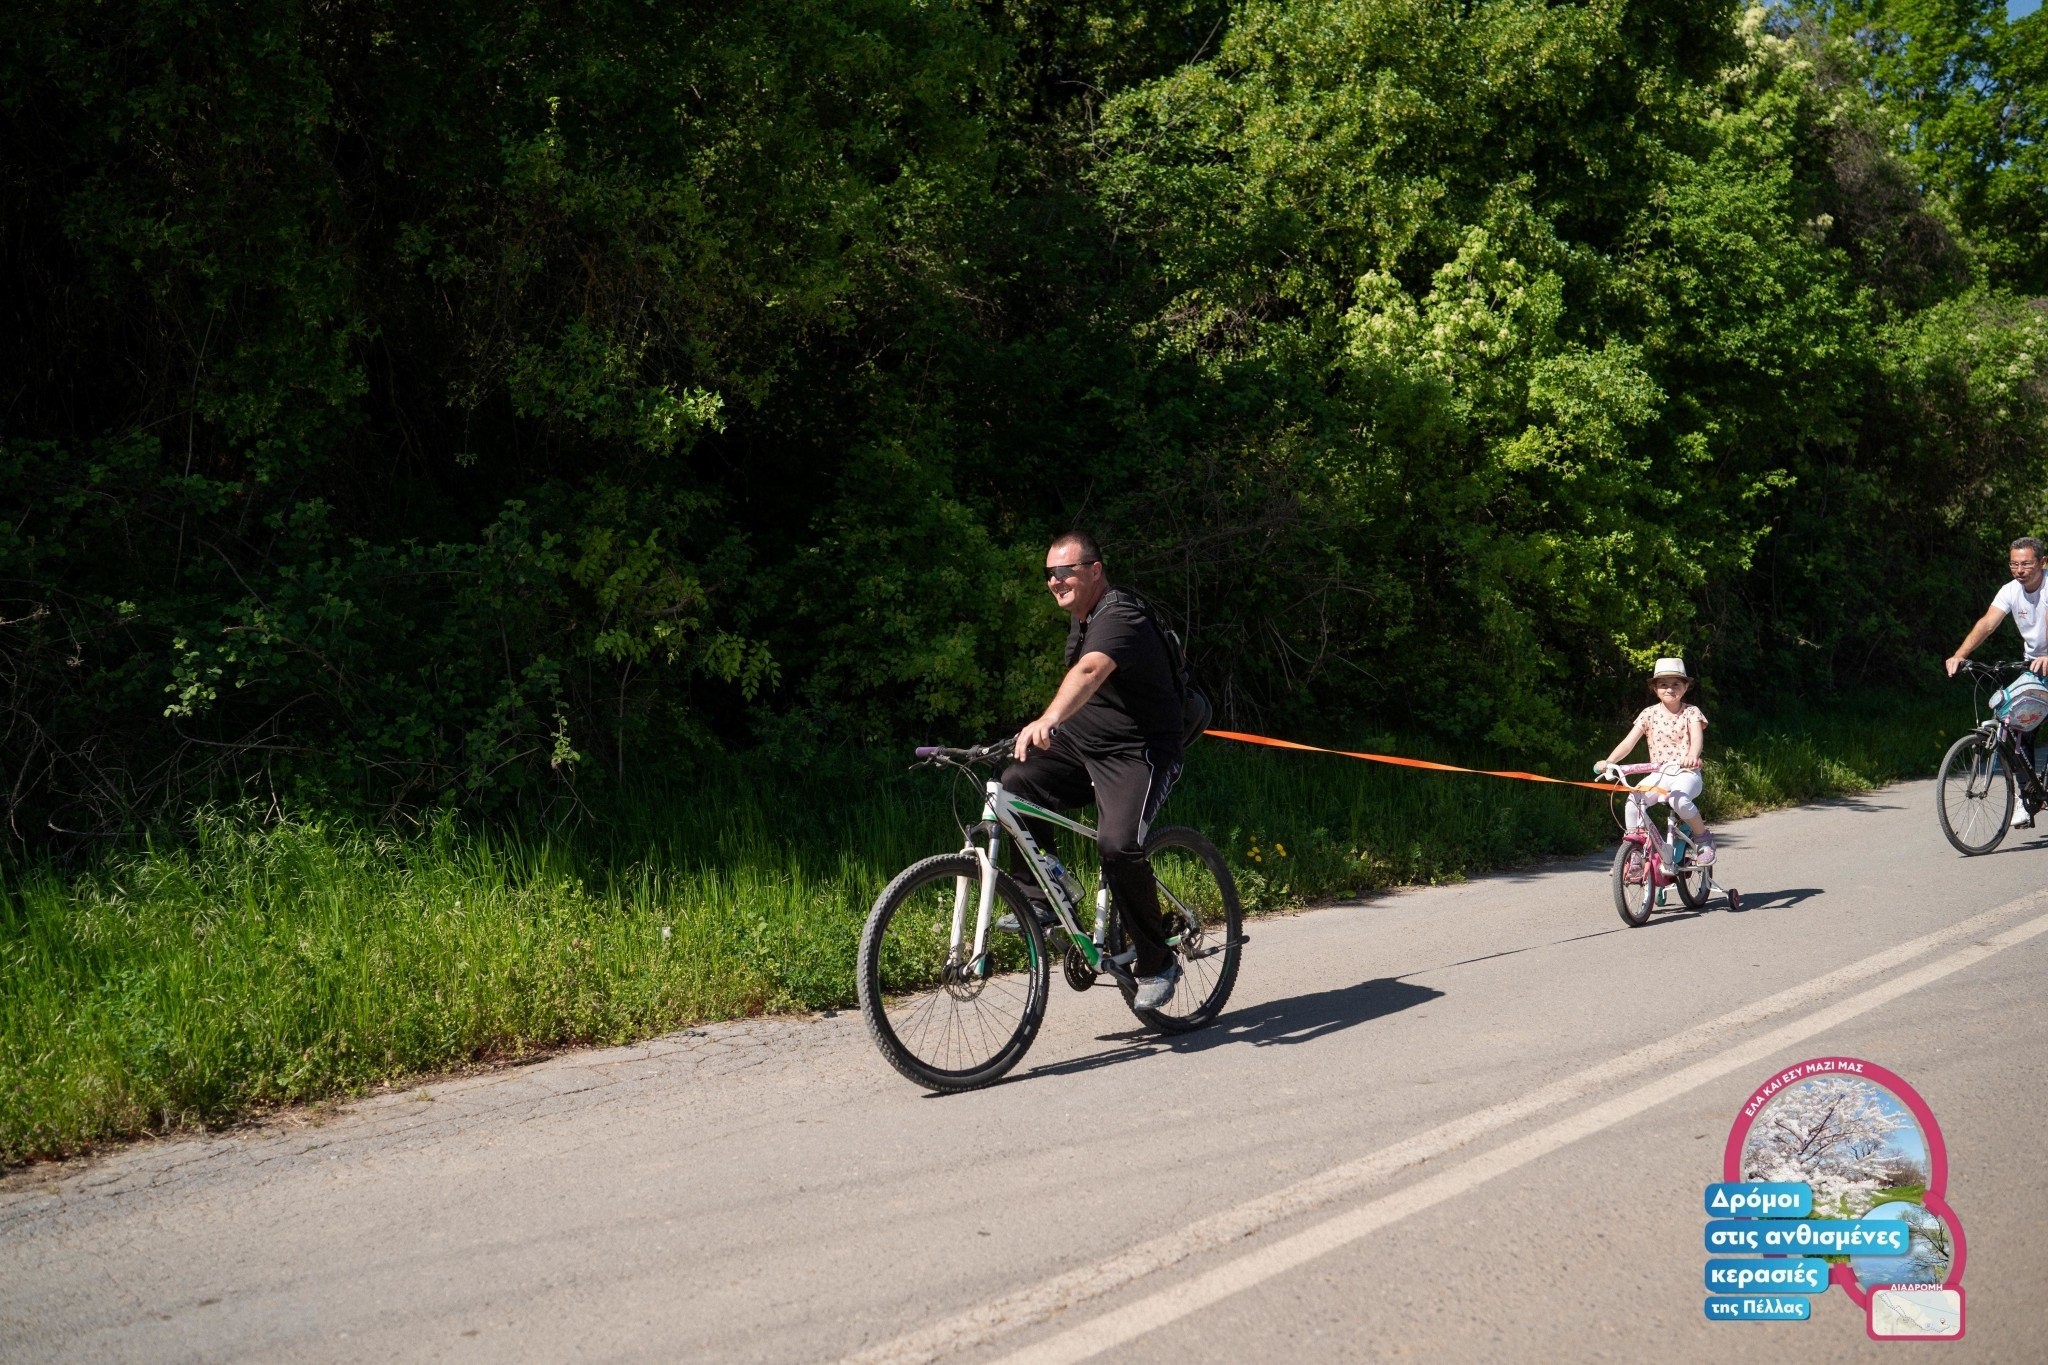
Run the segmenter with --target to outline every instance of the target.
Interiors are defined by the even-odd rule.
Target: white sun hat
[[[1690,681],[1683,658],[1665,657],[1657,660],[1652,677],[1652,682],[1667,677],[1676,677]]]

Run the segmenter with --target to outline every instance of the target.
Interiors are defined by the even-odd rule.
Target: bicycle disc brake
[[[989,961],[987,953],[968,962],[951,962],[941,970],[940,984],[946,994],[959,1001],[972,1001],[982,993],[990,973]]]

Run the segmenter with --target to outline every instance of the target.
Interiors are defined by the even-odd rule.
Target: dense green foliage
[[[910,860],[952,846],[945,777],[884,761],[841,758],[798,772],[755,756],[716,760],[691,783],[633,789],[615,821],[588,822],[571,836],[465,830],[447,817],[411,838],[348,821],[265,820],[261,811],[199,814],[177,840],[112,854],[71,878],[43,868],[0,889],[0,1164],[73,1152],[105,1138],[226,1121],[267,1106],[316,1099],[466,1063],[508,1058],[563,1044],[629,1041],[703,1021],[771,1010],[850,1006],[858,928],[879,887]],[[1412,772],[1305,754],[1277,754],[1219,743],[1199,746],[1170,814],[1209,831],[1227,854],[1249,907],[1261,912],[1602,846],[1615,834],[1606,803],[1578,789]],[[1927,769],[1970,713],[1952,697],[1945,705],[1827,711],[1761,728],[1735,714],[1723,718],[1707,805],[1713,817],[1870,786]],[[1398,943],[1361,950],[1360,979],[1416,969]],[[1583,923],[1558,925],[1560,938],[1614,925],[1604,883],[1595,881]],[[1750,885],[1760,926],[1788,911]],[[1092,882],[1092,860],[1069,848],[1069,863]],[[819,800],[820,791],[862,793],[861,801]]]
[[[2005,6],[1966,0],[1852,0],[1816,10],[1809,18],[1851,45],[1857,57],[1849,64],[1870,87],[1873,124],[1902,156],[1918,183],[1929,188],[1938,211],[1967,236],[1988,278],[2036,296],[2048,292],[2048,202],[2041,189],[2048,166],[2048,29],[2036,22],[2007,23]]]
[[[1032,570],[1049,532],[1085,521],[1111,545],[1112,568],[1182,618],[1227,719],[1312,733],[1394,728],[1555,758],[1584,717],[1620,707],[1652,653],[1682,648],[1730,702],[1925,673],[1989,593],[2005,538],[2042,525],[2048,342],[2042,24],[1972,0],[1741,11],[1729,0],[1064,0],[818,0],[402,5],[385,0],[54,0],[18,11],[0,35],[0,753],[16,835],[115,831],[207,798],[286,809],[562,808],[726,746],[794,754],[914,732],[963,738],[1013,722],[1046,690],[1059,631]]]

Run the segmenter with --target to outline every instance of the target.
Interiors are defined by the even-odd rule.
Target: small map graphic
[[[1962,1329],[1962,1304],[1960,1294],[1954,1290],[1932,1289],[1928,1290],[1879,1290],[1873,1297],[1870,1318],[1870,1331],[1873,1336],[1956,1336]]]

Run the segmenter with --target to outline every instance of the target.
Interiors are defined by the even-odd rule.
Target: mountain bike
[[[1998,846],[2009,832],[2016,799],[2024,799],[2029,814],[2048,806],[2048,789],[2027,754],[2024,737],[2048,719],[2048,685],[2029,671],[2024,661],[1985,664],[1964,660],[1958,668],[1980,685],[1975,693],[1980,718],[1971,731],[1955,741],[1944,756],[1937,776],[1937,816],[1944,836],[1961,854],[1986,854]],[[1981,689],[1983,683],[1994,685],[1985,718]]]
[[[981,819],[963,827],[963,849],[918,861],[898,874],[880,894],[864,925],[857,962],[857,996],[869,1032],[886,1059],[905,1077],[935,1092],[953,1092],[993,1084],[1027,1052],[1041,1025],[1049,992],[1053,936],[1067,984],[1078,992],[1108,977],[1130,1006],[1138,986],[1130,967],[1137,956],[1106,885],[1094,891],[1091,926],[1080,923],[1088,892],[1049,849],[1040,848],[1023,820],[1043,821],[1092,841],[1095,830],[1009,793],[992,776],[983,782]],[[1235,982],[1244,935],[1238,890],[1221,854],[1199,833],[1183,826],[1152,829],[1145,842],[1172,950],[1183,973],[1172,999],[1158,1010],[1132,1010],[1149,1027],[1171,1034],[1201,1028],[1223,1011]],[[1009,756],[1013,740],[970,748],[917,748],[919,765],[973,776]],[[1043,899],[1035,901],[1001,865],[1005,839],[1019,848]]]
[[[1612,864],[1612,884],[1616,910],[1629,927],[1642,927],[1665,902],[1665,888],[1675,888],[1685,909],[1702,908],[1717,890],[1726,896],[1730,911],[1741,911],[1740,892],[1715,881],[1713,865],[1700,866],[1688,860],[1693,844],[1681,818],[1668,810],[1665,829],[1660,832],[1647,813],[1664,791],[1652,778],[1682,771],[1674,764],[1607,765],[1609,776],[1631,789],[1627,801],[1636,813],[1633,829],[1618,810],[1615,816],[1625,832]]]

